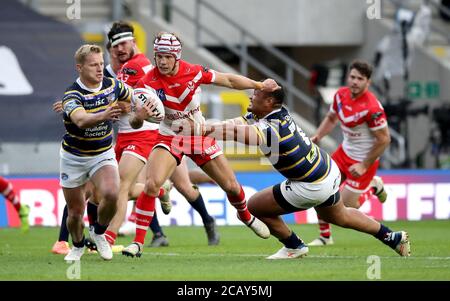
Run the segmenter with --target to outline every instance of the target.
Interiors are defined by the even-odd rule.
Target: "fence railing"
[[[306,80],[310,77],[310,71],[276,48],[266,43],[210,4],[202,0],[195,0],[195,8],[192,16],[186,10],[179,7],[169,0],[151,0],[152,13],[157,14],[163,13],[157,11],[157,2],[161,2],[164,7],[169,9],[171,13],[175,13],[182,17],[193,25],[195,30],[195,41],[198,46],[202,46],[202,34],[206,34],[211,38],[217,41],[240,59],[240,73],[247,76],[249,66],[251,66],[266,76],[274,79],[282,85],[286,92],[286,102],[289,108],[294,109],[294,97],[314,109],[316,108],[316,101],[306,94],[296,86],[294,80],[297,75]],[[227,23],[240,34],[240,42],[238,46],[230,43],[218,34],[211,30],[210,27],[202,24],[202,15],[206,11],[213,13],[215,17]],[[278,61],[284,65],[285,72],[284,76],[280,76],[264,63],[259,60],[248,52],[249,41],[252,41],[257,46],[263,49]]]

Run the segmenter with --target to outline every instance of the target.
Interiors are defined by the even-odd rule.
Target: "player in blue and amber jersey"
[[[64,259],[68,261],[79,260],[84,252],[83,217],[85,206],[85,196],[86,182],[90,179],[101,199],[98,209],[98,217],[90,234],[97,246],[97,250],[102,258],[106,260],[112,259],[112,250],[104,235],[105,230],[115,214],[119,189],[119,179],[118,166],[112,146],[112,122],[118,120],[121,110],[116,102],[120,100],[129,101],[131,96],[131,90],[115,79],[105,78],[103,72],[103,57],[101,48],[94,45],[83,45],[75,53],[76,68],[80,76],[66,92],[62,100],[62,105],[66,132],[64,136],[60,153],[60,181],[68,209],[68,216],[67,225],[73,241],[73,247]]]
[[[249,145],[257,145],[268,158],[276,170],[284,176],[286,180],[256,193],[248,200],[248,206],[251,213],[265,223],[269,228],[271,234],[277,238],[284,246],[276,253],[268,257],[268,259],[286,259],[303,257],[309,252],[308,247],[284,222],[280,215],[313,208],[330,223],[374,235],[378,239],[393,249],[401,256],[410,256],[410,246],[408,235],[404,230],[395,232],[354,208],[348,208],[344,206],[339,194],[340,172],[336,164],[327,153],[314,144],[296,124],[287,109],[283,107],[284,93],[281,86],[271,92],[266,92],[259,90],[254,91],[248,110],[251,114],[220,123],[207,123],[206,126],[193,124],[192,120],[182,125],[180,133],[201,127],[204,135],[209,135],[220,140],[234,140]],[[278,85],[273,81],[274,87]]]

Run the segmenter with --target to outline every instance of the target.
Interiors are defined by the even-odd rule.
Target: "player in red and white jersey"
[[[105,233],[107,240],[113,246],[119,229],[122,224],[126,214],[127,202],[134,187],[139,174],[146,162],[152,147],[150,142],[155,140],[158,130],[158,125],[147,122],[143,124],[142,128],[136,130],[131,128],[129,124],[129,113],[125,113],[120,116],[118,123],[118,133],[115,148],[116,158],[119,163],[120,181],[120,189],[116,215],[110,223],[108,229]],[[134,36],[134,29],[130,24],[120,21],[113,23],[111,28],[108,33],[108,37],[111,48],[110,52],[112,59],[114,58],[121,67],[117,72],[117,78],[129,86],[134,87],[138,80],[153,67],[149,59],[138,49]]]
[[[140,172],[145,164],[150,153],[157,140],[159,124],[144,121],[143,126],[138,129],[131,128],[129,122],[129,114],[122,114],[118,123],[118,132],[115,150],[119,166],[121,181],[121,188],[119,196],[118,212],[105,233],[109,243],[114,244],[119,229],[126,214],[126,206],[129,196],[137,197],[135,191],[140,191],[135,184]],[[130,24],[123,22],[115,22],[108,34],[113,54],[123,64],[116,77],[131,87],[135,87],[138,80],[153,68],[150,60],[137,48],[133,34],[133,28]],[[187,166],[183,165],[176,169],[171,179],[179,192],[187,199],[190,204],[201,216],[207,235],[209,245],[217,245],[219,241],[219,235],[216,229],[214,217],[210,216],[204,204],[202,196],[189,180]],[[171,183],[167,180],[160,189],[158,194],[165,214],[169,214],[171,203],[169,194]],[[155,235],[154,239],[166,239],[156,218],[151,227]]]
[[[221,73],[181,60],[182,44],[176,35],[168,33],[159,33],[154,41],[154,54],[156,66],[139,81],[136,87],[143,87],[154,90],[162,101],[165,109],[165,119],[160,125],[160,132],[158,136],[158,142],[149,158],[147,170],[147,178],[144,191],[138,198],[136,207],[137,212],[136,235],[133,243],[124,249],[122,253],[128,256],[141,256],[146,232],[153,216],[158,187],[170,176],[185,155],[189,157],[207,173],[227,194],[229,201],[238,211],[238,217],[258,235],[264,238],[268,238],[270,233],[266,225],[251,215],[247,208],[244,192],[241,186],[237,181],[220,148],[214,139],[202,136],[200,131],[197,136],[176,136],[171,125],[187,118],[194,120],[199,129],[204,121],[200,108],[199,88],[200,84],[212,84],[241,90],[246,89],[262,89],[270,91],[274,88],[269,80],[261,83],[239,75]],[[141,111],[137,103],[137,112],[130,120],[133,127],[139,127],[144,118],[140,113]],[[152,115],[152,111],[148,111],[148,115]]]
[[[373,93],[368,90],[373,67],[366,62],[357,60],[350,65],[347,81],[349,86],[340,88],[335,94],[333,102],[327,115],[312,138],[313,142],[318,143],[322,137],[330,133],[339,121],[343,135],[343,141],[332,155],[333,160],[337,163],[342,175],[341,195],[345,205],[349,207],[358,208],[374,193],[382,203],[386,200],[387,196],[383,186],[383,180],[375,175],[379,164],[379,158],[390,143],[390,135],[384,109]],[[320,246],[333,244],[329,225],[319,218],[320,237],[309,244],[311,246]]]

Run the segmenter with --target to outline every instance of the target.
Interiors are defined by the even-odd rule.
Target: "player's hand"
[[[349,167],[349,172],[356,178],[360,177],[364,174],[366,173],[367,169],[364,165],[364,164],[359,162],[354,164]]]
[[[118,121],[120,116],[122,113],[122,111],[120,107],[116,104],[112,104],[107,107],[107,109],[103,112],[104,116],[104,120],[107,120]]]
[[[204,118],[202,116],[202,120],[195,120],[192,115],[187,118],[183,118],[185,119],[178,120],[173,123],[172,124],[172,128],[176,134],[183,136],[202,136],[204,135],[206,130]]]
[[[310,139],[313,143],[318,144],[320,140],[321,139],[317,136],[319,135],[315,135],[310,138]]]
[[[63,113],[63,109],[62,102],[63,101],[59,100],[55,102],[54,102],[52,106],[53,111],[60,114]]]
[[[277,84],[275,80],[269,78],[265,80],[264,79],[263,84],[262,82],[263,86],[261,90],[265,92],[271,92],[275,91],[279,89],[281,89],[281,87]]]
[[[142,105],[138,100],[135,104],[135,109],[136,117],[141,120],[145,120],[149,118],[150,117],[154,117],[156,118],[159,112],[155,109],[157,108],[155,100],[154,100],[150,98]]]
[[[193,136],[194,134],[195,121],[191,118],[183,118],[185,119],[181,119],[175,120],[172,124],[172,129],[177,135],[186,136]]]
[[[122,101],[118,101],[117,103],[118,105],[121,109],[123,114],[128,113],[132,112],[131,111],[131,104],[128,102]]]

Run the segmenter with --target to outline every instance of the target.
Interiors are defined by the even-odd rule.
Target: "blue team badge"
[[[61,173],[61,175],[60,175],[62,180],[66,180],[70,177],[65,173]]]
[[[160,99],[162,101],[166,101],[166,97],[165,93],[163,89],[158,89],[156,90],[155,90],[157,95]]]

